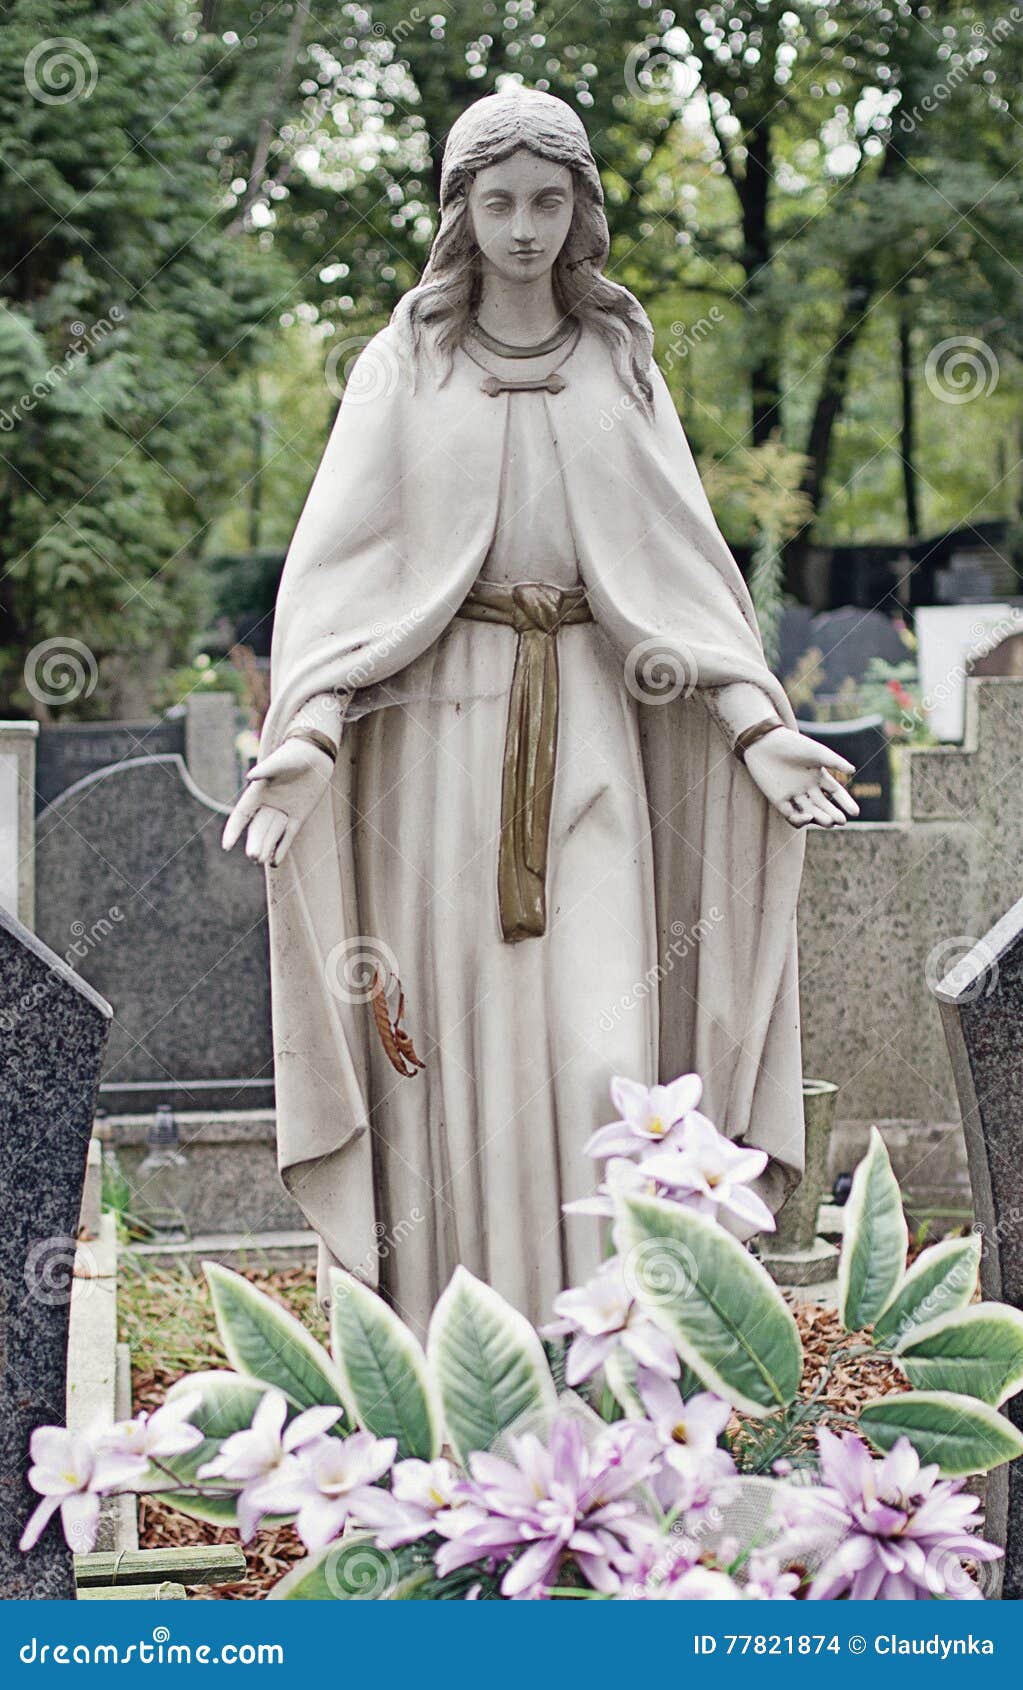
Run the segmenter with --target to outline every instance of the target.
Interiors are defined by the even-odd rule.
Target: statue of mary
[[[652,327],[636,298],[602,274],[609,243],[598,173],[580,117],[558,98],[521,90],[482,97],[453,124],[444,153],[440,224],[423,278],[360,355],[294,537],[279,590],[262,752],[224,833],[268,869],[280,1171],[332,1259],[381,1285],[403,1315],[420,1328],[459,1261],[538,1321],[565,1284],[580,1283],[597,1264],[597,1229],[562,1227],[562,1206],[593,1189],[586,1140],[605,1119],[611,1078],[652,1086],[688,1070],[702,1076],[706,1111],[727,1134],[770,1155],[759,1191],[775,1209],[801,1171],[803,1120],[794,922],[805,824],[840,825],[856,808],[835,776],[849,765],[795,729],[789,702],[765,661],[749,594],[714,521],[652,349]],[[616,1095],[638,1109],[645,1094],[623,1082]]]

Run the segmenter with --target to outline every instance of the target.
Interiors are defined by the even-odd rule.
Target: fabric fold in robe
[[[591,1248],[574,1242],[593,1222],[556,1223],[560,1201],[593,1188],[600,1170],[580,1157],[589,1130],[612,1115],[605,1088],[613,1071],[649,1082],[695,1068],[705,1081],[704,1109],[722,1130],[770,1154],[761,1190],[775,1209],[803,1167],[795,915],[804,843],[762,796],[701,705],[700,690],[745,680],[759,687],[789,726],[793,712],[764,659],[747,588],[715,524],[672,402],[656,369],[653,418],[619,380],[604,342],[587,327],[561,370],[562,391],[484,394],[480,366],[458,351],[446,380],[405,372],[392,329],[365,348],[377,380],[343,403],[288,554],[278,606],[263,754],[278,743],[299,706],[330,688],[405,699],[348,725],[332,788],[279,868],[268,870],[280,1168],[329,1256],[369,1279],[442,1282],[454,1253],[536,1317]],[[506,946],[498,928],[495,858],[500,831],[500,771],[516,645],[506,628],[470,622],[456,614],[492,558],[508,490],[507,449],[525,405],[542,421],[548,467],[530,479],[536,495],[563,499],[576,572],[595,622],[559,633],[561,721],[548,862],[548,932]],[[381,1071],[364,1004],[338,985],[338,960],[380,942],[394,953],[407,995],[410,1029],[428,1071],[412,1081]],[[671,664],[678,689],[644,690],[650,661]],[[509,1206],[529,1210],[512,1233],[498,1200],[503,1181]],[[423,1104],[392,1104],[392,1085],[422,1089]],[[427,1216],[391,1247],[410,1206]],[[430,904],[429,922],[414,914],[417,892]],[[450,848],[461,827],[474,849]],[[629,937],[614,937],[619,908]],[[430,1207],[412,1201],[418,1181]]]

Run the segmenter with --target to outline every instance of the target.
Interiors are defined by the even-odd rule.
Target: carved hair
[[[477,173],[522,149],[571,169],[575,204],[569,231],[551,272],[554,297],[559,311],[592,327],[609,347],[615,367],[627,387],[637,393],[646,409],[653,404],[649,375],[654,338],[647,314],[631,292],[601,274],[610,247],[600,179],[584,126],[569,104],[547,93],[521,90],[484,96],[460,115],[449,132],[442,162],[440,223],[420,284],[402,298],[391,317],[414,366],[425,352],[433,353],[444,377],[480,300],[482,267],[468,212],[468,190]]]

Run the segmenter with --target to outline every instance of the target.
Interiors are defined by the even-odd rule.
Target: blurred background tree
[[[25,651],[50,634],[76,634],[97,653],[104,682],[88,705],[99,712],[202,648],[218,611],[265,637],[278,567],[353,357],[419,275],[435,226],[439,161],[449,124],[467,103],[512,78],[562,95],[585,118],[604,180],[612,239],[610,273],[640,294],[654,321],[662,366],[702,463],[722,465],[725,532],[754,555],[762,592],[804,592],[806,541],[901,540],[989,517],[1019,518],[1019,374],[1023,225],[1016,182],[1023,29],[995,4],[897,0],[736,0],[664,7],[638,0],[478,0],[333,4],[264,0],[14,0],[0,42],[0,233],[4,262],[0,317],[1,658],[8,708],[35,708],[19,683]],[[96,71],[90,91],[53,105],[32,89],[31,55],[55,36],[80,44]],[[963,338],[979,396],[963,405],[936,351]],[[65,378],[52,379],[80,330],[103,322]],[[18,403],[39,382],[46,395],[28,412]]]

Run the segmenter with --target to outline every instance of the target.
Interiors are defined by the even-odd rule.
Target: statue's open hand
[[[283,860],[301,826],[323,796],[333,774],[333,762],[326,752],[302,739],[287,740],[251,769],[247,777],[245,788],[226,823],[222,838],[223,849],[230,850],[247,828],[246,853],[250,859],[263,865],[278,866]]]
[[[760,790],[793,827],[800,828],[814,823],[823,827],[842,826],[848,818],[859,815],[859,806],[831,771],[852,775],[855,769],[845,758],[809,737],[787,728],[778,728],[761,738],[746,753],[746,766]]]

